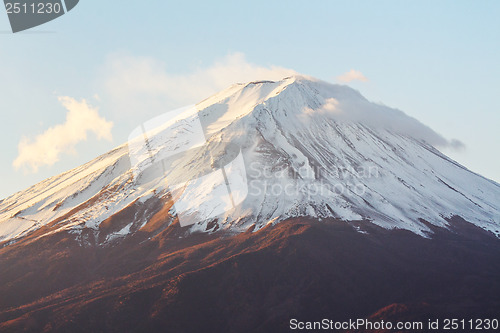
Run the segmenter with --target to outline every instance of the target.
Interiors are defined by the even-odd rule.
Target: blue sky
[[[334,83],[339,82],[339,76],[352,70],[359,71],[368,81],[355,80],[347,83],[369,99],[397,108],[418,119],[448,139],[458,139],[467,146],[462,150],[444,149],[445,153],[474,171],[500,183],[500,137],[498,129],[500,122],[500,1],[307,1],[195,2],[144,1],[138,2],[82,0],[76,8],[58,19],[24,33],[12,34],[5,11],[0,9],[0,105],[4,128],[0,133],[1,150],[4,155],[0,162],[1,186],[0,199],[46,178],[77,166],[125,142],[130,131],[142,122],[158,114],[202,99],[230,82],[239,82],[256,75],[276,75],[290,69]],[[49,132],[52,138],[64,136],[59,153],[37,163],[36,168],[20,159],[19,142],[34,143],[37,137]],[[44,159],[44,144],[32,146],[40,159]],[[65,119],[71,112],[89,117]]]

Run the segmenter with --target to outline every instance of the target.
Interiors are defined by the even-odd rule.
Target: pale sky
[[[4,155],[0,162],[0,199],[46,178],[80,165],[126,141],[129,133],[139,124],[159,114],[200,100],[232,83],[267,77],[277,78],[293,71],[334,83],[346,84],[358,90],[369,99],[401,110],[424,123],[449,140],[456,139],[466,144],[461,151],[446,149],[445,153],[473,171],[500,183],[500,60],[500,1],[270,1],[226,2],[112,1],[80,0],[78,6],[62,17],[24,33],[12,34],[5,10],[0,9],[0,105],[4,128],[0,132],[0,146]]]

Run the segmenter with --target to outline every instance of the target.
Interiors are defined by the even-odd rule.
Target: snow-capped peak
[[[429,224],[446,228],[449,217],[456,215],[500,236],[500,185],[470,171],[443,155],[434,147],[449,144],[447,140],[423,124],[398,110],[369,102],[358,92],[346,86],[334,85],[305,76],[292,76],[279,81],[264,81],[236,84],[200,102],[186,113],[153,131],[144,132],[148,150],[139,144],[124,145],[80,167],[31,187],[0,202],[0,242],[25,236],[46,225],[51,232],[69,231],[79,235],[85,230],[90,230],[97,235],[104,232],[101,223],[124,210],[134,206],[135,215],[124,225],[108,234],[104,239],[110,241],[147,227],[151,217],[156,212],[151,203],[170,198],[177,202],[169,212],[197,216],[190,230],[210,231],[222,229],[242,231],[254,225],[254,229],[295,216],[309,216],[321,219],[331,217],[362,223],[373,223],[386,228],[406,229],[427,236],[431,231]],[[198,131],[201,139],[173,159],[166,151],[178,148],[181,137],[193,132]],[[161,167],[138,168],[148,158],[161,162]],[[214,212],[215,206],[224,208]]]

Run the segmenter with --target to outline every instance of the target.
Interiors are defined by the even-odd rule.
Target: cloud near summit
[[[367,82],[368,80],[361,72],[357,70],[351,69],[351,70],[337,77],[337,80],[343,83],[346,83],[357,80],[363,82]]]
[[[407,136],[424,141],[434,146],[441,148],[449,148],[453,150],[460,150],[466,147],[461,141],[454,139],[448,140],[428,126],[422,123],[416,119],[399,110],[384,105],[371,102],[363,98],[342,98],[339,100],[330,97],[325,99],[322,105],[314,110],[307,107],[302,110],[303,114],[301,117],[307,123],[308,117],[314,114],[320,114],[329,117],[338,121],[358,123],[375,130],[381,129]]]
[[[297,74],[294,70],[276,66],[262,66],[248,62],[243,53],[232,53],[208,66],[195,68],[191,71],[186,73],[174,73],[168,70],[166,63],[150,57],[121,55],[114,54],[108,58],[103,77],[103,86],[111,104],[116,111],[118,117],[127,117],[135,114],[139,111],[148,112],[152,115],[170,110],[185,105],[196,103],[238,82],[246,82],[258,80],[279,80],[285,77]]]

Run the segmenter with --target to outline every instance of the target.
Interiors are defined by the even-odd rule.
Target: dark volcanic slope
[[[301,219],[287,221],[258,231],[223,237],[199,233],[179,239],[181,228],[174,223],[149,241],[140,243],[149,235],[137,235],[111,247],[82,247],[75,241],[58,233],[33,243],[8,246],[0,250],[0,331],[100,332],[128,332],[270,332],[287,331],[290,318],[308,321],[325,319],[342,320],[368,317],[391,320],[407,319],[427,321],[430,316],[462,318],[491,318],[500,315],[500,241],[479,229],[457,219],[453,224],[461,233],[437,229],[432,239],[426,239],[405,231],[390,231],[369,225],[368,234],[359,233],[346,223],[334,220],[321,222]]]

